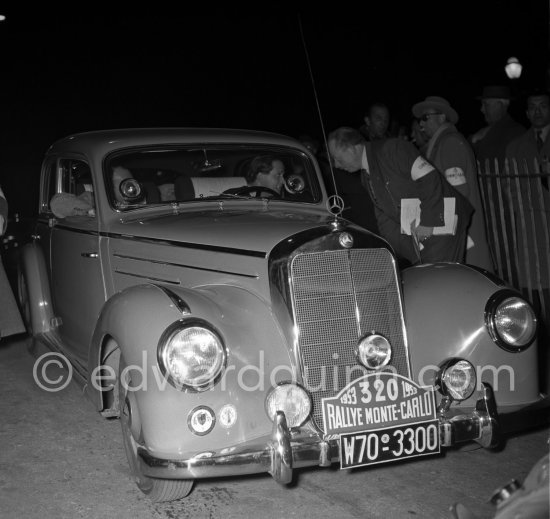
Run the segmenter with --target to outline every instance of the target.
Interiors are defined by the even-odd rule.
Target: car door
[[[57,332],[65,351],[82,366],[86,366],[89,346],[97,318],[105,299],[105,293],[101,265],[98,225],[96,214],[57,216],[50,212],[50,263],[52,295]],[[57,162],[57,171],[56,194],[81,196],[81,192],[93,190],[93,183],[88,164],[83,160],[71,158],[59,158]]]

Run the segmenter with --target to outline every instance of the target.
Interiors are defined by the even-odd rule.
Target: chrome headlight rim
[[[515,291],[506,289],[499,291],[492,295],[487,302],[485,309],[485,323],[489,334],[494,342],[500,347],[506,351],[513,353],[518,353],[523,351],[530,347],[537,337],[538,323],[535,311],[532,306],[522,295]],[[495,319],[497,311],[502,304],[509,299],[516,299],[524,303],[531,311],[533,318],[533,332],[531,338],[523,344],[517,345],[512,344],[504,339],[499,332]]]
[[[471,397],[475,392],[477,385],[477,374],[475,368],[471,362],[463,358],[454,357],[447,360],[440,365],[436,378],[436,386],[442,395],[449,398],[453,401],[457,402],[461,402]],[[445,381],[445,376],[451,368],[462,362],[468,364],[472,370],[473,376],[473,383],[470,391],[461,397],[457,398],[453,391],[449,389]]]
[[[306,397],[309,404],[309,410],[303,419],[295,424],[291,424],[289,417],[284,414],[289,428],[299,428],[311,418],[313,411],[313,402],[310,393],[306,390],[304,386],[294,381],[287,380],[279,382],[270,388],[266,396],[264,403],[265,413],[272,422],[275,420],[275,415],[271,416],[269,409],[269,401],[273,394],[283,386],[291,386],[296,387],[301,390]]]
[[[373,331],[362,336],[358,341],[354,349],[354,353],[357,360],[359,364],[370,370],[376,371],[380,370],[389,364],[391,360],[393,353],[393,349],[391,343],[388,338],[381,334],[377,332]],[[381,338],[387,344],[388,348],[388,352],[385,358],[382,363],[377,366],[372,366],[368,364],[368,362],[364,361],[361,355],[361,344],[365,341],[374,339]]]
[[[183,318],[173,323],[167,327],[161,336],[157,348],[157,362],[162,374],[174,388],[184,392],[189,392],[196,393],[206,391],[210,389],[216,385],[222,377],[226,369],[227,363],[227,348],[220,332],[214,326],[204,319],[198,318]],[[165,356],[168,347],[171,341],[176,334],[186,329],[194,327],[202,328],[214,335],[220,345],[220,353],[222,357],[218,371],[212,378],[199,384],[189,384],[181,383],[173,377],[166,363]]]

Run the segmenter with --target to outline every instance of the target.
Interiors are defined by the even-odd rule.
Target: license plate
[[[382,463],[403,459],[439,453],[440,449],[439,432],[439,424],[437,420],[431,421],[353,433],[340,435],[340,461],[342,469]]]

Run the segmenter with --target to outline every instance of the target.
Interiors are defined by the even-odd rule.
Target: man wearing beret
[[[463,135],[459,133],[455,125],[458,120],[458,114],[446,99],[436,96],[428,96],[425,100],[415,104],[412,109],[413,114],[418,120],[422,131],[429,139],[425,152],[426,157],[445,177],[452,186],[468,199],[474,209],[468,232],[466,263],[477,266],[490,272],[494,271],[493,263],[486,235],[484,214],[478,181],[476,160],[472,149]]]
[[[350,172],[361,170],[362,182],[372,199],[380,233],[390,244],[400,259],[406,260],[409,264],[430,263],[443,261],[464,262],[466,239],[466,231],[473,209],[469,202],[445,180],[441,174],[423,157],[412,143],[398,138],[367,142],[357,130],[349,127],[342,127],[331,132],[328,138],[328,149],[335,166]],[[402,227],[402,210],[410,200],[418,200],[420,207],[419,221],[413,220],[408,229]],[[447,231],[448,222],[445,218],[445,199],[454,205],[451,230]]]

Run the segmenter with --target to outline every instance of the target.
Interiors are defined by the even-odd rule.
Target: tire
[[[136,484],[141,491],[150,498],[151,502],[164,502],[177,500],[186,497],[191,491],[193,486],[194,480],[152,478],[147,476],[141,471],[138,456],[138,445],[133,436],[130,427],[131,410],[129,401],[126,397],[127,393],[127,384],[122,384],[120,375],[123,371],[125,364],[121,357],[119,372],[119,392],[121,408],[120,417],[123,442],[130,470]]]

